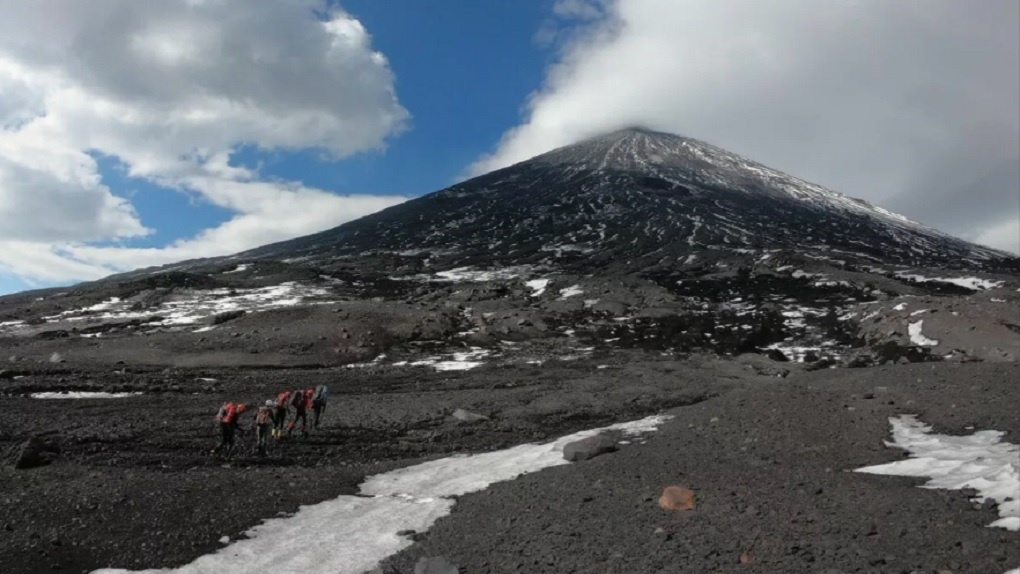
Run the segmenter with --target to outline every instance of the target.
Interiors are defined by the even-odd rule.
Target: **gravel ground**
[[[6,453],[0,472],[0,560],[5,572],[84,572],[101,567],[155,568],[180,565],[220,547],[221,536],[236,537],[264,519],[343,494],[353,494],[365,476],[459,452],[479,452],[547,439],[584,429],[642,417],[666,408],[699,402],[734,387],[736,380],[715,381],[708,370],[673,361],[630,364],[630,381],[621,385],[619,367],[600,369],[589,361],[526,368],[486,367],[471,371],[442,373],[428,368],[163,370],[136,368],[124,372],[79,365],[21,365],[16,379],[0,380],[4,415],[0,421],[0,453]],[[208,454],[219,438],[213,417],[222,400],[262,401],[285,389],[318,385],[330,384],[333,396],[324,426],[307,439],[295,438],[278,443],[267,460],[243,454],[227,462]],[[40,468],[16,471],[12,464],[20,445],[32,435],[60,443],[62,452],[56,463]],[[37,400],[23,397],[29,392],[87,389],[144,392],[140,397],[97,400]],[[492,416],[490,421],[468,425],[449,418],[457,407]]]
[[[903,451],[882,446],[889,437],[889,416],[913,413],[942,433],[969,434],[968,428],[1008,431],[1007,440],[1017,442],[1020,425],[1015,409],[1020,394],[1018,366],[939,364],[809,373],[788,381],[750,384],[711,400],[670,411],[677,417],[646,442],[590,461],[550,469],[462,497],[449,517],[440,520],[420,543],[388,561],[384,572],[411,572],[418,557],[445,555],[468,573],[532,573],[799,572],[810,573],[867,572],[884,573],[939,572],[999,574],[1020,564],[1020,535],[986,525],[998,517],[991,508],[976,509],[964,493],[915,488],[922,480],[851,473],[850,469],[901,459]],[[680,483],[696,491],[697,508],[690,512],[663,511],[656,502],[664,486]]]
[[[882,445],[889,436],[888,417],[909,412],[946,433],[968,433],[967,427],[1020,433],[1013,408],[1020,393],[1020,368],[1014,364],[927,364],[795,373],[787,379],[757,376],[740,361],[706,359],[643,361],[619,356],[608,369],[586,361],[532,368],[487,368],[453,374],[414,369],[174,371],[134,373],[132,390],[151,385],[181,389],[117,400],[39,400],[5,397],[0,443],[10,456],[27,435],[59,439],[64,452],[55,464],[31,470],[2,469],[0,560],[7,572],[84,572],[102,566],[146,568],[178,566],[217,548],[222,535],[235,537],[264,519],[343,494],[355,493],[364,476],[456,452],[492,450],[665,411],[677,416],[648,441],[593,460],[546,470],[466,496],[417,543],[386,563],[387,572],[410,573],[419,556],[446,555],[462,566],[462,572],[913,572],[1000,573],[1020,563],[1020,540],[1015,533],[984,527],[996,517],[992,509],[975,509],[964,493],[914,488],[919,480],[848,473],[849,469],[900,459],[903,452]],[[310,438],[283,442],[266,461],[243,455],[227,463],[205,453],[216,442],[211,417],[221,399],[255,400],[287,387],[332,382],[334,402],[327,424]],[[108,376],[74,367],[49,366],[3,385],[4,389],[56,388]],[[682,483],[697,492],[697,509],[688,513],[666,512],[655,504],[662,487]],[[448,419],[455,407],[491,415],[490,421],[468,426]],[[193,382],[200,373],[218,382]]]

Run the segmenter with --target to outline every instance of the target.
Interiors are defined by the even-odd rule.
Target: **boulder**
[[[617,450],[616,440],[611,436],[604,434],[593,436],[566,444],[563,449],[563,455],[566,460],[573,462],[586,460],[604,454]]]
[[[672,485],[665,488],[658,502],[660,507],[667,510],[682,511],[687,511],[695,509],[695,493],[690,489],[681,485]]]
[[[771,349],[767,351],[766,356],[774,361],[781,362],[788,362],[789,358],[781,351],[777,349]]]
[[[58,352],[55,352],[50,355],[49,362],[54,363],[64,363],[65,361],[64,357]]]
[[[812,363],[806,364],[804,368],[807,371],[813,371],[817,370],[826,369],[836,365],[836,361],[829,357],[823,357],[818,360]]]
[[[53,461],[60,452],[59,448],[56,444],[49,442],[37,437],[33,437],[26,441],[22,447],[15,462],[15,469],[30,469],[46,465]]]
[[[462,409],[456,409],[451,416],[455,419],[461,422],[467,422],[469,423],[489,420],[489,417]]]
[[[862,353],[855,356],[845,365],[849,368],[863,368],[872,366],[875,362],[873,357],[871,355]]]
[[[460,574],[459,568],[447,558],[442,555],[437,557],[423,557],[415,564],[414,574]]]

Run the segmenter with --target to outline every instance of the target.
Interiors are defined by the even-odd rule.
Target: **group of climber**
[[[318,429],[329,398],[329,390],[324,384],[311,389],[281,392],[275,399],[269,399],[255,410],[253,426],[256,438],[255,453],[260,456],[267,456],[270,436],[280,439],[291,435],[300,420],[300,431],[304,437],[309,437],[308,420],[308,411],[312,410],[313,416],[312,427]],[[221,429],[221,442],[212,452],[228,458],[233,452],[235,447],[234,437],[236,432],[245,430],[240,424],[242,415],[249,410],[247,404],[227,402],[221,406],[215,418]],[[287,419],[291,408],[295,412],[287,426]]]

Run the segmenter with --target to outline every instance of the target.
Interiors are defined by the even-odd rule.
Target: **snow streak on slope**
[[[255,572],[277,574],[363,574],[387,557],[411,545],[411,540],[396,533],[405,530],[424,532],[438,519],[448,514],[454,504],[452,497],[483,490],[492,484],[551,467],[568,464],[562,453],[566,444],[609,430],[632,436],[652,432],[672,417],[654,416],[641,420],[575,433],[546,444],[527,444],[500,451],[441,459],[371,477],[361,487],[362,496],[341,496],[333,500],[303,507],[291,517],[270,519],[246,532],[246,538],[179,568],[140,571],[144,574],[246,574]],[[131,571],[116,569],[100,569],[93,574],[126,574]]]

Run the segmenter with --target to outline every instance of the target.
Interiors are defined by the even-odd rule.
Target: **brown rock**
[[[694,510],[695,506],[695,492],[686,487],[678,485],[673,485],[665,488],[659,499],[659,506],[664,509],[668,510],[683,511]]]

